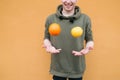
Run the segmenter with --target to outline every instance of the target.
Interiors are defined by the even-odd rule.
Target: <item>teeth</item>
[[[72,3],[63,3],[67,6],[72,6],[74,4]]]
[[[67,6],[72,6],[74,4],[64,4]]]

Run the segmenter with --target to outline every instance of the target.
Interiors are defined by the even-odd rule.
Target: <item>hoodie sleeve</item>
[[[91,41],[93,41],[93,37],[91,27],[91,21],[89,17],[88,16],[86,23],[85,36],[85,40],[86,42]]]
[[[49,30],[50,21],[49,16],[46,20],[45,25],[44,38],[45,39],[49,39],[50,41],[50,37]]]

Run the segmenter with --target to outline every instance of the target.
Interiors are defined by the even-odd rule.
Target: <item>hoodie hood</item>
[[[75,6],[75,10],[74,15],[67,17],[62,15],[63,6],[61,5],[59,5],[56,12],[57,17],[58,17],[62,20],[64,19],[68,20],[73,23],[75,19],[79,18],[81,14],[80,8],[77,6]]]

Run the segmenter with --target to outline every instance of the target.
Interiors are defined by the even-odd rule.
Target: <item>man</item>
[[[77,6],[76,5],[77,0],[60,0],[62,1],[62,5],[59,5],[56,13],[49,16],[46,21],[45,28],[44,44],[44,48],[45,46],[47,52],[51,53],[51,61],[50,72],[53,76],[53,80],[68,80],[66,79],[73,80],[82,80],[83,74],[85,70],[85,54],[86,54],[91,50],[93,49],[94,44],[92,35],[91,26],[90,18],[86,15],[82,13],[81,12],[79,7]],[[49,30],[49,25],[53,23],[61,24],[60,25],[61,29],[61,33],[57,36],[51,36],[49,33],[48,28]],[[73,36],[72,37],[70,32],[73,27],[79,26],[83,29],[83,33],[81,37],[75,38]],[[84,40],[86,44],[84,47]]]

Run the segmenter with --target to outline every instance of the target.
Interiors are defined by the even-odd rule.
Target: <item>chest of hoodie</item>
[[[85,17],[81,15],[81,18],[80,16],[77,20],[76,18],[73,22],[70,22],[69,18],[68,20],[64,19],[62,19],[62,20],[55,16],[54,17],[52,20],[53,20],[53,23],[56,23],[60,25],[61,31],[59,36],[64,37],[70,37],[67,39],[71,38],[69,39],[76,39],[78,38],[74,38],[71,34],[71,30],[75,27],[81,27],[83,29],[83,33],[81,37],[77,37],[80,38],[84,38],[85,37],[85,33],[86,21],[84,18]]]
[[[52,18],[52,23],[56,23],[60,25],[61,31],[59,35],[54,37],[54,36],[51,37],[52,43],[56,48],[60,48],[63,47],[63,48],[67,47],[71,47],[71,51],[72,50],[74,49],[79,50],[83,48],[83,43],[85,35],[85,28],[86,24],[85,26],[85,21],[83,17],[79,17],[79,19],[74,20],[74,22],[73,23],[68,20],[63,20],[65,19],[62,20],[55,16]],[[76,38],[71,35],[71,31],[73,27],[74,28],[75,27],[81,27],[83,29],[83,33],[81,37]]]

